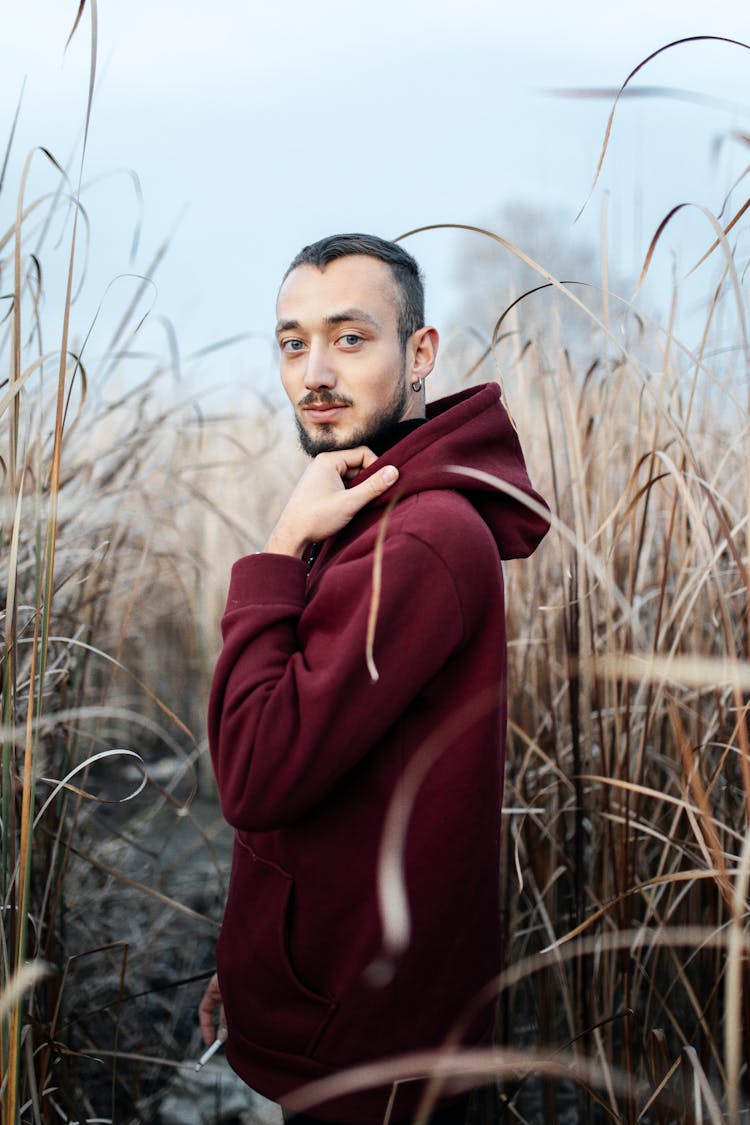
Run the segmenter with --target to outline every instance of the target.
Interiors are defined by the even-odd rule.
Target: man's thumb
[[[384,492],[398,479],[399,471],[395,466],[388,465],[362,483],[355,485],[348,490],[348,496],[357,506],[355,510],[358,511],[371,500]]]

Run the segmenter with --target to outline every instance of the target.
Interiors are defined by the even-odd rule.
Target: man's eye
[[[281,341],[280,346],[282,352],[289,353],[295,353],[301,351],[304,345],[301,340],[292,338]]]
[[[347,333],[340,337],[340,342],[349,347],[353,347],[361,343],[363,338],[358,333]]]

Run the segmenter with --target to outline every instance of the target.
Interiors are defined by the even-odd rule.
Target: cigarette
[[[217,1037],[213,1043],[206,1050],[201,1056],[195,1067],[195,1071],[200,1071],[203,1066],[210,1060],[223,1045],[223,1040]]]

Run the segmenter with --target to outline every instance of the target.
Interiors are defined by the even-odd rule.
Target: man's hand
[[[213,974],[199,1006],[199,1023],[204,1043],[209,1047],[217,1037],[225,1043],[228,1033],[217,974]],[[216,1026],[216,1009],[219,1009],[219,1019],[218,1030]]]
[[[398,478],[398,470],[393,466],[387,466],[361,484],[347,488],[344,482],[353,478],[377,459],[375,454],[366,446],[351,449],[321,453],[316,457],[300,479],[265,547],[266,552],[302,557],[313,542],[327,538],[343,528],[367,503],[387,490]]]

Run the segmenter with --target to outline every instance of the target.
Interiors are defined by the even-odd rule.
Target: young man
[[[501,968],[498,875],[506,700],[502,558],[528,556],[547,530],[547,520],[491,483],[494,477],[541,505],[529,482],[519,444],[494,383],[425,406],[424,383],[435,363],[439,335],[425,323],[418,265],[401,247],[370,236],[342,234],[306,247],[291,264],[278,294],[277,329],[282,383],[294,409],[301,443],[313,459],[284,508],[263,552],[238,560],[233,569],[209,708],[209,735],[222,810],[237,832],[228,900],[217,952],[218,971],[200,1007],[205,1041],[213,1039],[215,1011],[224,999],[228,1061],[249,1085],[283,1105],[297,1087],[356,1065],[438,1047],[454,1032],[462,1045],[490,1043],[494,1005],[483,991]],[[350,1125],[408,1122],[424,1089],[416,1081],[399,1084],[392,1105],[388,1084],[316,1105],[316,1119]],[[398,870],[395,892],[381,878],[384,847]],[[436,1112],[453,1121],[466,1111],[447,1102]]]

